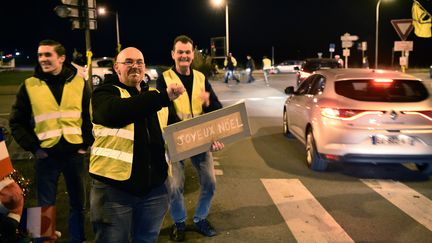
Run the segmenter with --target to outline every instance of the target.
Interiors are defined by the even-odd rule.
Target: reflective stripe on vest
[[[200,72],[192,69],[193,73],[192,99],[190,99],[188,94],[189,93],[185,92],[173,101],[178,116],[181,120],[185,120],[201,115],[203,112],[202,105],[202,101],[200,97],[201,92],[205,90],[205,76]],[[183,85],[180,79],[171,68],[163,73],[164,79],[167,86],[173,83],[180,84],[178,85]]]
[[[94,174],[112,179],[121,181],[129,179],[132,171],[134,139],[134,124],[132,123],[122,128],[113,128],[105,127],[101,125],[93,123],[93,134],[95,138],[95,142],[94,142],[91,150],[89,171]],[[127,98],[131,97],[127,90],[116,86],[120,91],[120,98]]]
[[[75,76],[70,82],[66,82],[64,86],[61,101],[59,106],[54,96],[45,81],[40,80],[34,77],[25,80],[25,85],[30,101],[35,122],[35,126],[34,130],[41,143],[41,148],[49,148],[57,144],[62,136],[71,144],[81,144],[83,141],[81,128],[82,124],[82,120],[81,116],[82,112],[82,102],[84,86],[84,81],[80,76]]]

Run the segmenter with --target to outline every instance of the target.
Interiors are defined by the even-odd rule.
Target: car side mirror
[[[297,66],[295,66],[294,69],[295,71],[299,71],[301,69]]]
[[[284,91],[285,91],[285,94],[290,95],[294,94],[294,87],[293,86],[289,86],[287,87],[286,87]]]

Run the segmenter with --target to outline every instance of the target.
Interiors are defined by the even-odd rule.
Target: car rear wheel
[[[306,140],[306,161],[308,165],[309,168],[316,171],[322,171],[326,170],[328,162],[320,156],[316,148],[316,146],[313,134],[311,129],[309,129],[307,133]]]
[[[97,86],[101,84],[102,82],[102,78],[96,75],[92,75],[92,84],[95,86]]]
[[[427,163],[424,163],[420,164],[416,164],[417,169],[422,173],[428,175],[432,175],[432,164]]]
[[[146,83],[150,81],[151,80],[149,76],[150,75],[145,74],[144,79],[144,80]]]
[[[294,137],[290,131],[289,130],[288,119],[286,109],[284,109],[283,116],[283,130],[284,136],[289,137],[287,138],[292,138]]]

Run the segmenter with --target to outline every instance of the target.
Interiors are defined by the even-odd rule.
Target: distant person
[[[364,58],[363,56],[362,63],[362,67],[365,68],[369,69],[369,65],[368,58],[366,55]]]
[[[335,55],[335,58],[339,65],[339,68],[344,68],[344,62],[342,58],[340,58],[340,55]]]
[[[193,118],[205,113],[213,111],[222,108],[222,105],[214,92],[207,78],[200,72],[191,68],[191,65],[194,59],[193,40],[184,34],[175,38],[171,53],[176,66],[164,72],[157,81],[156,85],[158,90],[164,90],[168,85],[173,84],[183,85],[187,92],[181,95],[178,99],[174,100],[169,108],[168,125]],[[211,151],[216,151],[224,148],[223,143],[215,141],[207,151],[191,157],[191,161],[198,174],[200,189],[200,194],[195,211],[193,219],[195,229],[200,233],[208,237],[215,236],[217,232],[207,219],[209,213],[211,202],[215,192],[216,182],[213,159]],[[186,221],[187,215],[184,198],[185,168],[185,160],[176,162],[172,162],[172,177],[170,177],[170,212],[174,223],[171,228],[170,233],[170,238],[175,241],[185,241]]]
[[[250,83],[255,81],[255,78],[253,76],[253,72],[255,69],[255,65],[254,61],[251,56],[252,55],[247,55],[246,69],[247,75],[248,73],[248,78],[247,83]]]
[[[66,51],[63,45],[53,40],[44,40],[39,43],[38,52],[38,64],[32,77],[26,79],[20,87],[16,96],[16,101],[12,108],[10,119],[10,126],[14,139],[22,148],[33,153],[36,159],[36,181],[38,202],[39,206],[55,205],[56,199],[58,180],[61,174],[63,174],[69,198],[69,233],[71,242],[85,242],[84,225],[84,217],[86,193],[85,188],[85,179],[87,174],[84,156],[93,142],[92,129],[89,112],[90,90],[83,78],[77,74],[76,68],[69,63],[65,63]]]
[[[235,58],[233,57],[232,53],[229,53],[226,57],[224,61],[224,65],[226,70],[225,79],[224,83],[228,84],[228,81],[230,77],[235,80],[238,85],[240,82],[240,81],[235,75],[235,69],[237,66],[237,62]]]
[[[263,66],[264,82],[265,80],[266,86],[269,86],[269,82],[268,78],[271,68],[271,61],[267,56],[263,56],[262,62]]]
[[[143,81],[145,73],[145,65],[143,53],[134,47],[128,47],[119,52],[114,65],[115,75],[111,76],[112,80],[97,88],[93,93],[92,104],[95,141],[91,150],[89,172],[93,179],[91,188],[90,201],[91,220],[95,234],[95,242],[107,243],[140,242],[156,242],[165,215],[168,209],[169,201],[168,188],[166,183],[168,166],[165,156],[165,148],[157,112],[170,104],[171,100],[175,99],[184,92],[184,87],[180,85],[171,85],[160,91],[150,90],[148,85]]]

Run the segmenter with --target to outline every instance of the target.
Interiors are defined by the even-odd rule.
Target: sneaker
[[[180,242],[185,240],[185,234],[186,226],[185,222],[179,222],[181,223],[176,223],[172,225],[170,233],[170,239],[174,241]]]
[[[207,219],[204,219],[194,223],[196,230],[203,235],[209,237],[215,236],[217,233],[216,231]]]

